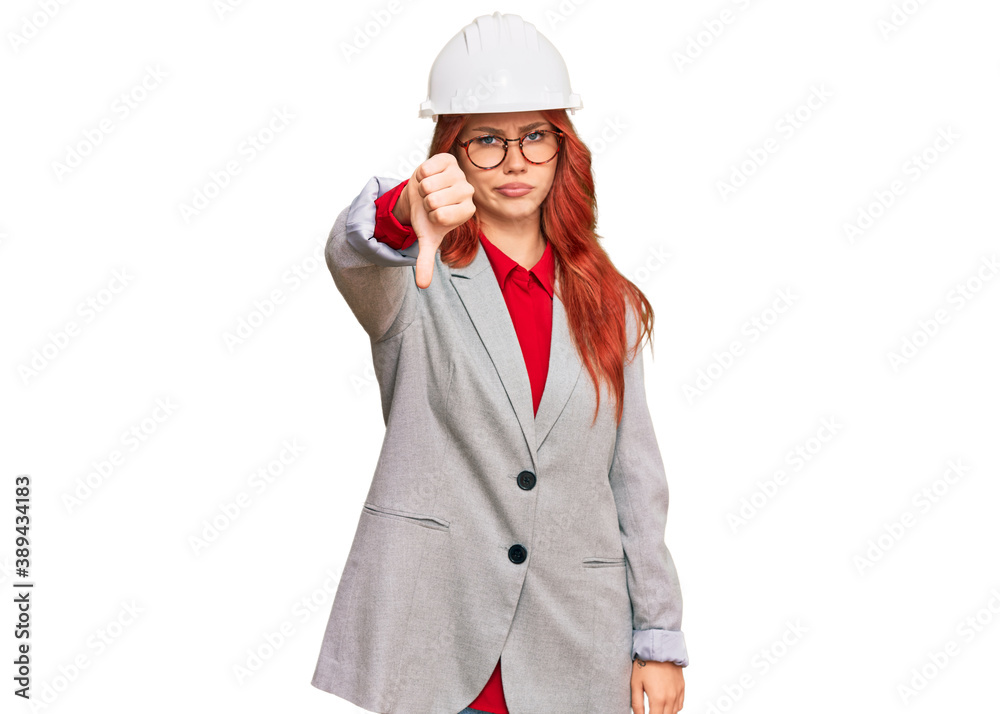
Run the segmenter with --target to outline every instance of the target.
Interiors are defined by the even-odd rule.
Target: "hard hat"
[[[436,122],[439,114],[511,112],[565,108],[574,113],[583,106],[580,96],[572,92],[567,69],[562,57],[551,42],[518,15],[496,13],[479,16],[451,39],[440,52],[432,65],[428,82],[428,98],[420,104],[419,117],[430,117]]]

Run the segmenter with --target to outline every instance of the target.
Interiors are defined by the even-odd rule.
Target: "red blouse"
[[[554,270],[554,257],[548,242],[539,261],[528,271],[495,246],[480,232],[480,240],[496,276],[518,338],[530,381],[534,409],[536,414],[546,381],[551,341]],[[392,212],[399,195],[409,180],[405,180],[375,200],[377,209],[374,238],[396,249],[405,249],[417,239],[411,227],[401,225]],[[485,686],[473,702],[465,706],[495,714],[508,714],[501,682],[500,658]]]

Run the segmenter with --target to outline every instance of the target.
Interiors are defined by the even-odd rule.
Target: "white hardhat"
[[[517,15],[495,12],[477,18],[452,38],[439,53],[431,68],[428,84],[428,98],[420,104],[419,117],[431,117],[435,122],[440,114],[512,112],[564,108],[574,111],[583,107],[580,96],[571,91],[567,68],[559,52],[534,26]]]

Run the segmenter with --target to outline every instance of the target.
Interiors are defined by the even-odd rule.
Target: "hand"
[[[446,234],[470,219],[475,214],[475,206],[472,200],[474,189],[467,181],[455,157],[448,153],[439,153],[429,158],[418,166],[400,195],[393,212],[402,225],[411,225],[417,237],[419,248],[416,266],[416,284],[422,289],[426,289],[431,283],[436,253]]]
[[[684,698],[684,687],[683,668],[672,662],[659,662],[646,660],[644,665],[640,665],[640,660],[634,660],[632,664],[631,689],[632,701],[631,706],[635,714],[645,714],[644,692],[649,701],[649,714],[675,714],[682,709]]]

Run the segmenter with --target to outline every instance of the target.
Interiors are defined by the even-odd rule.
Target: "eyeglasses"
[[[547,163],[553,159],[561,148],[565,133],[558,129],[531,130],[517,140],[521,152],[528,163],[539,165]],[[493,169],[505,160],[508,148],[508,143],[514,140],[491,134],[474,137],[464,142],[455,141],[459,146],[464,148],[471,163],[481,169]]]

